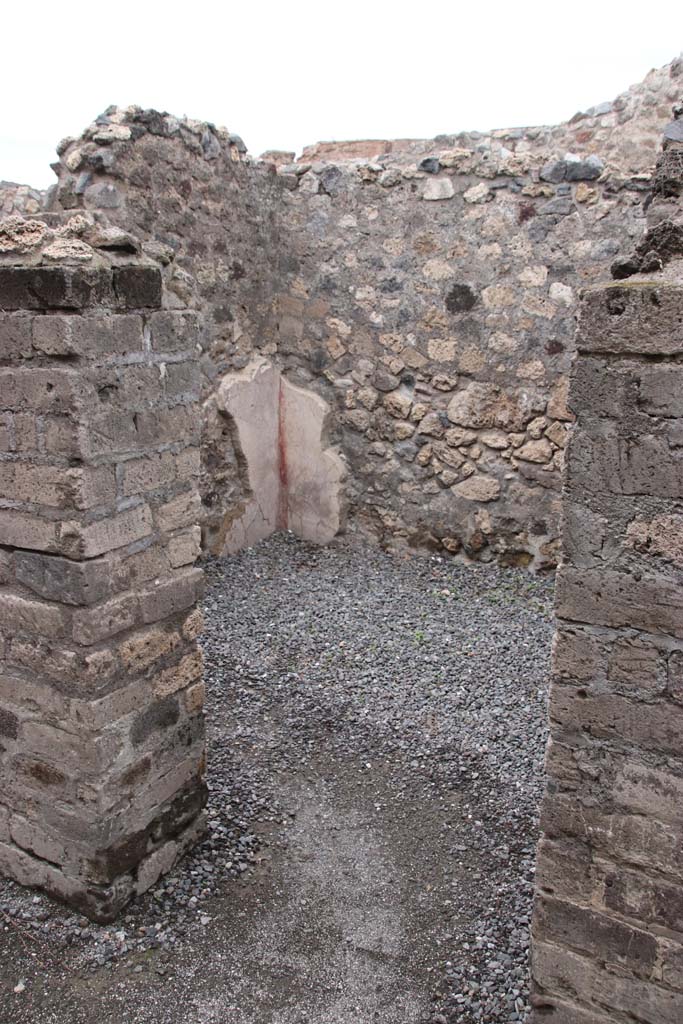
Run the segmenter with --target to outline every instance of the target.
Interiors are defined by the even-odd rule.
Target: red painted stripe
[[[277,529],[282,530],[288,529],[288,489],[287,456],[285,421],[285,401],[282,380],[280,380],[278,398],[278,458],[279,484]]]

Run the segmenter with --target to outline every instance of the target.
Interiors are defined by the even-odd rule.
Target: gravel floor
[[[345,541],[320,550],[282,534],[229,560],[209,561],[204,644],[208,690],[210,816],[208,837],[175,873],[134,905],[114,927],[95,927],[45,898],[0,881],[0,1019],[17,1024],[72,1024],[91,1020],[95,1000],[100,1022],[262,1024],[386,1023],[391,1024],[510,1024],[524,1020],[527,1008],[527,950],[537,806],[541,790],[552,582],[526,573],[423,557],[401,558]]]

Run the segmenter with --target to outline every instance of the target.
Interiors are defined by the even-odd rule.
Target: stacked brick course
[[[552,735],[547,762],[549,781],[542,817],[544,833],[538,855],[533,967],[536,989],[535,1023],[579,1024],[636,1021],[646,1024],[678,1024],[683,1018],[683,914],[681,910],[683,816],[683,286],[667,280],[640,280],[589,291],[583,301],[569,399],[579,419],[569,448],[563,507],[564,561],[558,573],[556,605],[558,617],[550,711]]]
[[[110,920],[135,891],[144,891],[179,856],[202,828],[204,741],[200,652],[195,641],[202,622],[195,605],[201,588],[201,572],[193,566],[199,547],[197,476],[200,421],[197,409],[196,313],[162,310],[162,278],[157,266],[122,262],[114,265],[98,256],[86,267],[30,265],[0,267],[0,774],[0,871],[26,884],[39,885],[99,920]]]
[[[632,280],[587,292],[582,302],[569,398],[579,420],[568,449],[563,500],[563,557],[556,588],[557,627],[550,706],[551,736],[547,758],[548,782],[542,815],[543,837],[538,850],[536,911],[533,929],[534,1022],[565,1024],[678,1024],[683,1018],[683,915],[681,905],[683,830],[683,353],[683,153],[682,108],[677,106],[665,133],[648,214],[649,229],[631,256],[612,265],[613,276]],[[636,272],[658,273],[656,278],[636,277]]]

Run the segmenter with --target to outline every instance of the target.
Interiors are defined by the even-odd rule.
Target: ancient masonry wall
[[[25,884],[41,886],[99,920],[110,920],[133,893],[146,890],[201,832],[205,792],[202,664],[196,640],[202,621],[196,606],[203,575],[193,565],[199,549],[197,476],[199,469],[197,319],[194,312],[163,310],[160,268],[119,258],[113,264],[76,239],[58,238],[46,255],[0,269],[0,795],[0,871]],[[59,259],[68,251],[72,264]]]
[[[615,101],[553,129],[519,129],[402,144],[365,143],[356,159],[340,159],[334,148],[322,147],[298,163],[250,161],[238,137],[205,124],[136,109],[108,111],[82,135],[60,144],[59,185],[50,198],[51,210],[86,211],[141,236],[145,252],[169,261],[169,295],[202,311],[204,430],[201,486],[206,544],[213,547],[250,498],[235,430],[216,402],[224,375],[242,370],[257,353],[271,359],[294,385],[317,391],[332,409],[330,437],[349,465],[345,490],[348,528],[365,530],[388,546],[409,545],[546,569],[557,563],[561,466],[571,414],[566,407],[566,377],[572,356],[577,288],[595,283],[611,260],[642,234],[643,208],[658,135],[680,90],[683,62],[679,59]]]
[[[246,148],[240,137],[200,121],[179,120],[169,115],[132,108],[125,112],[112,108],[99,118],[77,139],[64,139],[59,146],[58,184],[48,196],[48,209],[73,215],[83,214],[134,233],[146,255],[165,265],[166,303],[173,308],[193,308],[202,314],[200,362],[203,406],[202,466],[200,480],[203,524],[208,543],[226,532],[227,524],[249,500],[247,477],[232,422],[217,408],[216,397],[223,375],[245,367],[254,351],[270,357],[276,350],[276,325],[271,313],[275,277],[289,256],[279,246],[275,203],[281,191],[271,166],[247,163]]]
[[[563,549],[556,590],[557,631],[554,644],[550,704],[551,737],[547,754],[547,789],[542,812],[532,944],[534,1022],[555,1021],[559,1024],[673,1024],[683,1019],[683,918],[681,911],[683,828],[683,541],[683,106],[676,106],[653,177],[647,231],[631,255],[618,261],[612,273],[626,282],[588,291],[582,301],[568,403],[579,417],[568,448],[563,497]]]
[[[19,215],[31,216],[41,213],[44,207],[46,198],[45,193],[26,185],[22,185],[11,182],[0,181],[0,216]]]
[[[660,144],[662,124],[670,117],[672,99],[672,83],[683,71],[683,54],[667,65],[651,70],[642,81],[628,88],[613,100],[600,103],[584,111],[579,111],[568,121],[558,125],[527,128],[497,129],[490,132],[463,132],[453,135],[442,135],[430,140],[368,140],[344,142],[320,142],[304,148],[302,160],[308,162],[353,159],[374,159],[378,156],[390,156],[393,161],[414,162],[433,151],[436,145],[442,148],[461,145],[465,142],[487,144],[496,140],[506,145],[511,141],[538,151],[581,154],[592,151],[601,153],[609,166],[615,168],[629,168],[632,173],[649,173],[652,165],[652,154]],[[280,162],[286,154],[272,154]],[[271,154],[263,154],[263,159],[269,158]]]
[[[557,561],[561,467],[571,413],[566,409],[566,377],[574,350],[574,322],[578,289],[600,280],[605,266],[642,231],[644,197],[662,130],[680,93],[683,60],[678,59],[621,96],[559,126],[446,136],[429,141],[311,146],[300,163],[277,168],[286,185],[281,234],[299,260],[279,296],[279,355],[290,376],[320,390],[338,410],[339,443],[350,464],[347,492],[350,520],[388,545],[408,544],[547,569]]]
[[[565,400],[566,375],[572,355],[576,287],[593,279],[630,236],[640,234],[641,193],[604,177],[600,161],[551,162],[544,171],[541,160],[488,146],[434,151],[416,166],[298,164],[283,202],[281,237],[291,238],[297,269],[282,279],[278,297],[278,357],[291,379],[320,391],[337,411],[337,439],[350,465],[347,489],[351,520],[390,547],[403,544],[545,568],[555,564],[561,465],[570,417]]]
[[[348,490],[352,523],[391,543],[409,543],[543,567],[556,561],[560,471],[569,423],[578,414],[566,469],[548,772],[533,932],[534,1017],[537,1024],[678,1024],[683,1017],[683,918],[681,908],[683,675],[683,288],[680,283],[683,120],[670,124],[655,179],[652,227],[631,258],[615,261],[616,274],[662,271],[660,280],[633,280],[589,291],[583,304],[570,401],[566,396],[576,284],[592,283],[642,223],[643,167],[613,166],[629,149],[623,139],[600,154],[547,152],[545,136],[526,132],[447,140],[419,159],[252,166],[239,139],[209,126],[133,109],[107,112],[79,139],[61,144],[60,182],[40,219],[11,218],[0,226],[0,749],[0,871],[55,893],[104,921],[169,868],[202,828],[204,745],[198,629],[200,517],[207,537],[224,536],[258,488],[242,467],[247,446],[235,397],[245,367],[266,366],[272,378],[270,412],[287,418],[300,383],[320,393],[336,413],[336,437],[351,468]],[[290,464],[271,456],[284,434],[274,421],[268,484],[287,465],[305,476],[308,440]],[[326,448],[320,406],[297,430]],[[680,60],[659,83],[667,94],[680,86]],[[316,498],[294,510],[302,519],[319,505]],[[276,518],[284,489],[272,492]],[[616,112],[592,114],[594,125]]]
[[[579,418],[569,447],[563,508],[563,564],[558,572],[556,606],[559,621],[554,650],[550,713],[552,737],[547,756],[548,786],[542,813],[543,838],[538,852],[536,909],[533,930],[534,1023],[611,1024],[628,1021],[675,1024],[683,1020],[683,916],[681,909],[683,826],[683,303],[683,286],[666,280],[639,280],[589,291],[583,303],[569,399]]]

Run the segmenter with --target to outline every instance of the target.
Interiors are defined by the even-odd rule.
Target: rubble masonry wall
[[[134,108],[107,112],[80,137],[60,144],[59,185],[50,198],[51,208],[104,216],[142,238],[149,254],[169,260],[169,297],[199,309],[205,318],[202,348],[204,419],[202,490],[206,547],[211,548],[246,500],[233,435],[215,404],[223,376],[243,369],[257,353],[277,364],[292,384],[318,392],[332,409],[330,437],[349,467],[345,489],[348,529],[361,529],[389,547],[408,545],[547,569],[557,564],[561,468],[571,414],[566,407],[566,379],[572,356],[577,290],[597,282],[610,262],[643,233],[643,207],[661,129],[680,90],[683,62],[679,59],[615,101],[553,129],[524,129],[448,136],[429,142],[364,144],[364,154],[348,160],[348,147],[319,147],[297,164],[256,163],[246,156],[240,139],[212,126]]]

